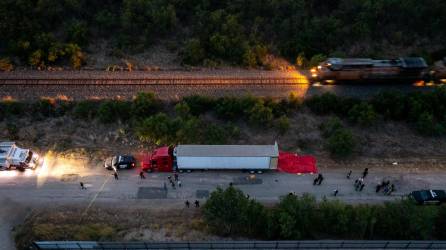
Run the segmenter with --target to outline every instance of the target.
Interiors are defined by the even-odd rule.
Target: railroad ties
[[[210,77],[200,78],[192,77],[172,78],[168,78],[162,77],[164,78],[0,78],[0,85],[73,85],[77,86],[90,85],[289,85],[306,84],[309,82],[303,77],[229,77],[231,78],[223,77]]]

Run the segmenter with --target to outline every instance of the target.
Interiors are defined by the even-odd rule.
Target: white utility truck
[[[30,150],[17,147],[16,142],[0,142],[0,170],[7,170],[16,169],[20,170],[31,169],[35,169],[43,164],[43,158],[36,153]]]

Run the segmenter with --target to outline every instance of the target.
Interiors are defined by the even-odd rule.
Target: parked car
[[[109,170],[129,169],[135,167],[136,165],[136,160],[133,156],[127,155],[119,155],[111,157],[110,157],[106,159],[104,163],[104,167]]]
[[[415,191],[411,192],[409,196],[413,198],[417,203],[421,205],[424,204],[440,204],[444,202],[446,202],[446,192],[443,190],[418,190],[420,191]]]

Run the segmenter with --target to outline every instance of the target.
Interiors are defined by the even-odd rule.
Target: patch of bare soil
[[[153,210],[137,208],[117,208],[99,207],[85,212],[84,208],[69,206],[71,207],[43,208],[34,210],[26,219],[24,223],[15,229],[16,240],[17,249],[25,249],[28,244],[33,241],[38,240],[42,241],[47,240],[100,240],[105,241],[109,240],[118,241],[185,241],[218,240],[223,238],[215,236],[208,232],[208,229],[202,219],[200,210],[194,209],[168,210]]]

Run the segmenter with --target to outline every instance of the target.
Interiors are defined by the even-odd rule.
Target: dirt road
[[[183,185],[174,189],[167,182],[168,173],[158,173],[146,174],[146,179],[140,179],[137,170],[120,171],[118,180],[114,179],[110,172],[98,167],[81,170],[74,168],[66,169],[64,173],[36,172],[27,171],[23,173],[11,171],[0,172],[0,201],[2,205],[0,209],[0,233],[3,249],[11,249],[13,243],[10,229],[22,220],[33,207],[50,207],[71,205],[82,206],[87,210],[99,204],[117,207],[133,206],[151,208],[181,208],[186,200],[193,201],[197,199],[204,201],[208,194],[217,187],[227,187],[231,182],[251,197],[265,203],[273,203],[278,201],[280,197],[291,192],[298,194],[307,193],[313,194],[319,199],[326,197],[330,199],[335,198],[331,195],[334,189],[338,189],[339,193],[336,198],[349,203],[376,203],[398,199],[412,190],[431,188],[446,189],[446,172],[442,171],[430,172],[426,171],[400,170],[396,171],[370,168],[370,173],[365,180],[366,186],[362,192],[355,191],[353,185],[354,180],[360,175],[360,171],[354,171],[350,180],[346,178],[347,169],[320,169],[326,178],[320,186],[312,186],[314,175],[296,175],[281,173],[268,173],[257,175],[254,180],[246,181],[248,174],[237,172],[196,172],[179,175]],[[384,178],[389,179],[396,185],[397,191],[390,196],[375,193],[375,185]],[[87,189],[81,190],[79,181],[84,182]],[[164,190],[164,182],[167,188]]]

